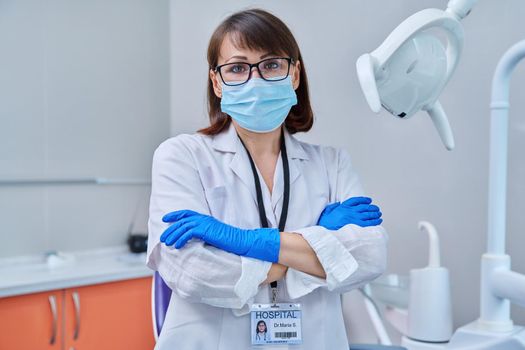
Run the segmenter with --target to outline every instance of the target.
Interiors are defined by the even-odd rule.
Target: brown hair
[[[229,34],[236,47],[275,53],[283,53],[297,61],[301,61],[300,82],[296,92],[298,103],[292,107],[284,123],[289,133],[304,132],[310,130],[313,124],[313,112],[311,108],[308,90],[307,76],[301,54],[296,41],[288,27],[277,17],[264,10],[258,9],[250,9],[235,13],[227,18],[220,24],[212,35],[208,47],[207,56],[209,68],[213,70],[217,66],[222,42]],[[207,135],[214,135],[220,133],[230,124],[231,120],[229,116],[221,111],[220,98],[215,95],[211,78],[208,78],[208,111],[211,125],[198,131]]]

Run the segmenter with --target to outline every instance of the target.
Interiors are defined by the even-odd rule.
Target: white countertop
[[[89,251],[59,253],[50,259],[48,255],[23,256],[0,259],[0,297],[12,296],[59,289],[89,285],[122,280],[152,276],[154,272],[145,265],[146,253],[137,254],[131,253],[126,245]]]

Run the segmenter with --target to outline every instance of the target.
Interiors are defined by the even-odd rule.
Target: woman
[[[286,303],[300,306],[290,314],[300,331],[278,333],[300,337],[294,344],[283,338],[281,342],[293,349],[338,350],[348,348],[342,313],[340,294],[360,286],[379,276],[385,270],[386,252],[386,234],[381,225],[381,211],[365,196],[346,151],[297,141],[291,134],[309,131],[313,122],[313,114],[310,106],[306,73],[299,48],[290,31],[282,21],[265,11],[255,9],[235,13],[222,22],[212,35],[208,50],[209,74],[208,91],[210,126],[193,135],[180,135],[163,142],[155,152],[153,162],[147,263],[150,268],[157,270],[173,291],[165,322],[156,349],[194,350],[199,349],[250,349],[254,323],[253,305]]]
[[[256,341],[262,341],[267,339],[267,327],[265,321],[261,320],[259,322],[258,320],[257,326],[255,331],[256,335]]]

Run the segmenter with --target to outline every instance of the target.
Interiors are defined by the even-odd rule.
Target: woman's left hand
[[[317,224],[331,230],[337,230],[348,224],[354,224],[363,227],[380,225],[383,222],[381,218],[382,214],[378,206],[372,204],[372,199],[368,197],[352,197],[340,203],[338,202],[327,205],[321,214]]]
[[[197,238],[202,240],[209,244],[221,249],[238,255],[251,257],[261,260],[273,262],[277,262],[279,257],[280,243],[280,233],[278,229],[272,228],[261,228],[249,230],[235,227],[224,223],[211,216],[202,214],[189,210],[179,210],[167,214],[161,219],[165,222],[171,222],[172,225],[166,229],[160,237],[160,241],[169,246],[173,245],[178,249],[182,248],[190,239]]]

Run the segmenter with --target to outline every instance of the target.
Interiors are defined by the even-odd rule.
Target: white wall
[[[50,0],[0,0],[0,179],[69,178],[103,177],[150,179],[152,150],[169,135],[169,4],[167,0],[92,0],[86,1]],[[135,219],[135,230],[145,232],[149,186],[63,186],[0,186],[0,257],[40,253],[50,250],[79,250],[125,243],[129,224],[139,203],[139,214]]]
[[[447,1],[427,0],[280,1],[272,0],[261,2],[233,0],[199,2],[171,0],[172,134],[191,132],[207,124],[205,97],[207,76],[206,49],[210,35],[221,20],[231,13],[244,8],[260,6],[273,12],[287,23],[299,42],[308,74],[316,121],[312,131],[299,137],[310,142],[340,146],[348,149],[369,193],[380,205],[384,214],[384,224],[390,234],[389,272],[408,273],[409,268],[425,266],[427,253],[427,239],[416,229],[418,220],[425,219],[434,223],[441,234],[443,262],[451,271],[456,325],[460,325],[478,317],[479,260],[485,247],[487,206],[489,102],[491,78],[498,59],[512,44],[525,37],[525,2],[520,0],[481,0],[464,22],[465,34],[465,48],[458,69],[442,95],[441,101],[450,119],[456,137],[457,149],[447,153],[428,119],[420,115],[406,121],[396,120],[383,111],[378,117],[370,111],[359,88],[354,65],[358,56],[376,48],[398,23],[416,11],[429,7],[445,8]],[[525,235],[523,231],[525,224],[525,164],[522,153],[525,146],[525,92],[525,63],[518,67],[512,82],[511,104],[508,216],[508,251],[512,256],[514,270],[525,272]],[[513,317],[518,323],[525,324],[525,310],[514,309]]]

